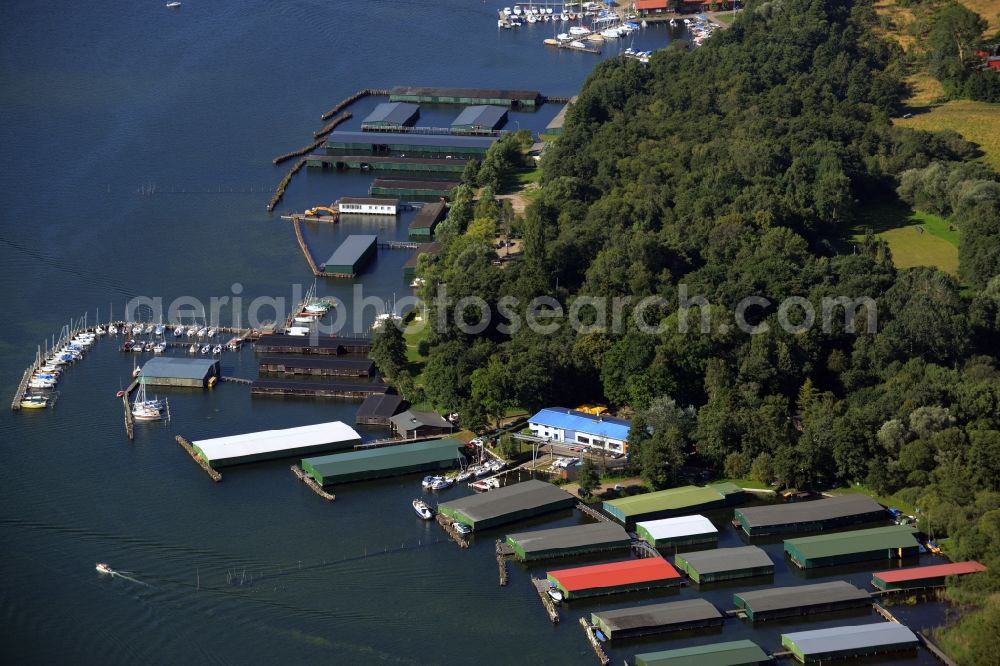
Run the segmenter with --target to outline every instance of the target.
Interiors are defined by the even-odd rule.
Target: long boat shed
[[[917,636],[906,626],[893,622],[879,622],[871,624],[835,627],[782,634],[782,646],[789,650],[799,662],[808,663],[888,654],[915,650],[919,642]]]
[[[479,104],[534,108],[542,103],[542,95],[537,91],[493,89],[444,88],[430,87],[397,86],[390,89],[389,94],[390,101],[402,101],[418,103],[457,104],[475,105]]]
[[[377,254],[377,235],[352,235],[348,236],[327,261],[323,266],[323,272],[333,275],[354,278],[360,271]]]
[[[508,109],[502,106],[490,105],[478,105],[466,107],[451,124],[450,129],[453,133],[474,132],[488,132],[498,130],[506,123],[508,115]]]
[[[768,666],[774,663],[774,659],[755,643],[749,640],[740,640],[650,653],[636,654],[635,659],[636,666]]]
[[[945,579],[949,576],[960,576],[983,572],[987,570],[986,566],[974,561],[961,562],[902,568],[873,573],[872,586],[882,590],[892,590],[927,587],[939,587],[945,585]]]
[[[214,468],[218,467],[341,449],[351,448],[361,443],[361,436],[352,428],[342,422],[335,421],[285,429],[271,430],[193,441],[192,446],[199,456]]]
[[[424,254],[436,255],[440,253],[441,249],[440,243],[436,242],[420,243],[417,247],[416,251],[411,255],[403,265],[402,272],[404,279],[411,280],[415,278],[417,265],[420,256]]]
[[[293,375],[334,376],[351,377],[369,377],[377,374],[374,363],[371,359],[361,358],[319,357],[314,355],[300,356],[272,356],[262,357],[258,362],[259,372]]]
[[[356,425],[362,425],[391,427],[390,418],[402,410],[404,400],[401,396],[393,394],[374,394],[367,397],[359,407],[356,416]]]
[[[566,599],[570,600],[578,598],[650,589],[680,586],[682,579],[677,570],[661,557],[649,557],[552,571],[547,574],[549,582],[563,592]]]
[[[323,486],[334,484],[452,468],[459,464],[461,442],[453,439],[442,439],[399,445],[358,450],[302,460],[302,469]]]
[[[441,198],[450,196],[452,190],[461,183],[454,181],[430,180],[418,180],[378,178],[371,183],[369,190],[371,195],[393,195],[415,197]]]
[[[328,137],[325,145],[328,149],[366,151],[378,154],[396,152],[406,154],[412,154],[478,156],[483,156],[498,139],[492,136],[473,136],[441,134],[362,132],[346,131],[333,131]]]
[[[719,531],[710,520],[700,515],[692,515],[636,523],[636,534],[656,548],[671,548],[682,546],[716,544],[719,537]]]
[[[444,217],[446,213],[446,204],[442,201],[424,204],[409,225],[408,232],[409,236],[419,239],[422,238],[429,238],[433,233],[437,225]]]
[[[412,126],[419,116],[419,105],[405,102],[384,102],[378,104],[375,108],[362,122],[362,128],[375,130],[390,129],[395,129]]]
[[[160,356],[148,360],[142,367],[139,377],[140,383],[149,386],[159,386],[203,388],[207,386],[210,378],[220,376],[220,362],[215,359],[204,359]]]
[[[630,549],[631,540],[624,528],[617,524],[606,522],[599,522],[580,525],[512,534],[507,535],[506,540],[521,561],[530,561],[589,553]]]
[[[749,577],[774,575],[774,563],[763,549],[756,546],[746,546],[693,552],[675,556],[675,563],[678,569],[684,572],[696,583],[703,584]]]
[[[811,501],[736,509],[734,517],[747,535],[751,536],[798,532],[817,531],[848,525],[871,522],[888,518],[888,514],[884,508],[868,496],[855,494],[832,497]]]
[[[592,613],[590,622],[599,628],[610,640],[674,631],[721,626],[725,618],[716,607],[706,600],[698,598],[681,601],[636,606]]]
[[[524,519],[549,512],[572,508],[576,501],[570,494],[549,483],[537,480],[531,480],[506,486],[480,495],[475,495],[439,504],[438,508],[440,513],[456,521],[470,526],[476,531]]]
[[[637,522],[690,514],[740,503],[745,497],[743,490],[731,483],[719,483],[703,487],[687,486],[621,498],[602,502],[602,507],[608,514],[628,526]]]
[[[296,336],[280,334],[262,335],[254,344],[255,351],[265,353],[313,354],[326,355],[336,355],[352,353],[369,353],[371,349],[371,338],[324,336],[320,337],[306,336]]]
[[[915,529],[908,526],[892,526],[866,529],[785,540],[784,551],[795,564],[804,569],[873,560],[899,559],[918,556],[920,547],[914,536]]]
[[[828,612],[871,605],[871,598],[868,592],[845,581],[833,581],[824,583],[773,588],[737,593],[733,595],[733,604],[752,621],[758,621]]]

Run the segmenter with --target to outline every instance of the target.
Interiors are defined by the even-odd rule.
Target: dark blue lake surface
[[[548,23],[508,33],[497,30],[494,6],[469,0],[368,2],[186,2],[179,11],[165,10],[162,2],[4,3],[0,9],[0,123],[2,130],[0,285],[5,316],[0,331],[0,390],[7,401],[38,345],[84,311],[106,318],[136,294],[162,298],[230,296],[286,298],[313,283],[288,223],[264,210],[272,190],[290,164],[274,168],[271,158],[309,142],[323,111],[360,88],[402,84],[534,89],[549,95],[573,95],[598,59],[541,45],[554,29]],[[135,442],[126,441],[116,391],[127,379],[133,362],[105,341],[65,375],[55,409],[17,413],[0,409],[0,619],[0,649],[9,662],[172,663],[374,662],[401,663],[595,663],[576,618],[597,608],[624,605],[649,596],[572,604],[559,627],[549,625],[524,571],[513,565],[510,587],[498,588],[492,542],[504,531],[481,535],[470,550],[459,550],[436,526],[418,521],[408,503],[421,490],[414,476],[338,488],[336,503],[324,503],[293,478],[286,460],[225,470],[222,484],[212,484],[173,441],[340,419],[351,423],[358,403],[250,398],[245,386],[224,385],[209,393],[170,392],[172,423],[138,427]],[[366,192],[373,175],[306,171],[295,178],[278,211],[297,210]],[[321,261],[351,232],[405,239],[408,214],[391,223],[348,219],[338,226],[305,225],[309,241]],[[357,283],[384,300],[410,293],[400,274],[407,252],[384,252]],[[769,650],[778,649],[781,630],[845,623],[839,619],[751,628],[734,621],[725,626],[724,640],[751,637]],[[611,650],[616,664],[638,652],[721,640],[711,636],[639,641]],[[552,104],[532,113],[512,113],[510,127],[543,128],[559,109]],[[902,610],[915,630],[939,622],[943,609],[927,605]],[[252,352],[222,357],[225,373],[255,376]],[[671,31],[663,26],[640,32],[633,46],[647,50],[667,44]],[[97,575],[96,560],[133,573],[134,581]],[[353,284],[319,284],[320,293],[350,300]],[[427,107],[425,120],[447,122],[459,110]],[[378,100],[369,98],[351,108],[353,128]],[[704,593],[721,608],[729,608],[733,588]],[[538,525],[557,526],[581,520],[578,516],[557,516]],[[780,563],[776,582],[801,582]],[[722,546],[740,543],[727,526]],[[607,58],[633,41],[604,48]],[[863,571],[848,577],[861,585],[870,577]]]

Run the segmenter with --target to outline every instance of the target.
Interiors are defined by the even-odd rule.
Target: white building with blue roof
[[[630,421],[582,412],[560,407],[542,409],[529,419],[529,428],[534,436],[569,445],[580,445],[592,448],[601,449],[613,454],[627,454],[627,438],[631,426]]]

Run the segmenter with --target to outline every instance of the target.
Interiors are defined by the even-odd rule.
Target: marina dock
[[[548,582],[532,576],[531,581],[539,596],[550,621],[554,624],[558,624],[560,620],[560,616],[557,608],[554,602],[547,593],[547,590],[550,586]]]
[[[208,463],[202,458],[199,455],[188,440],[178,434],[174,439],[208,475],[214,482],[219,482],[223,479],[221,473],[210,467]]]
[[[585,618],[581,617],[579,621],[585,632],[589,642],[594,651],[597,656],[601,666],[608,666],[610,659],[596,635],[596,631],[597,627],[587,622]]]
[[[462,548],[468,548],[469,544],[465,537],[456,531],[453,525],[453,521],[439,512],[435,516],[437,522],[448,535]]]
[[[303,481],[311,490],[324,499],[331,502],[335,500],[335,495],[326,491],[313,479],[307,474],[303,470],[298,464],[292,464],[291,470],[299,480]]]

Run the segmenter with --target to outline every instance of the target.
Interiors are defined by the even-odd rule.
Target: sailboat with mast
[[[159,400],[148,400],[146,394],[146,387],[144,383],[140,383],[137,393],[132,406],[132,414],[135,420],[140,421],[155,421],[162,419],[162,405]]]

